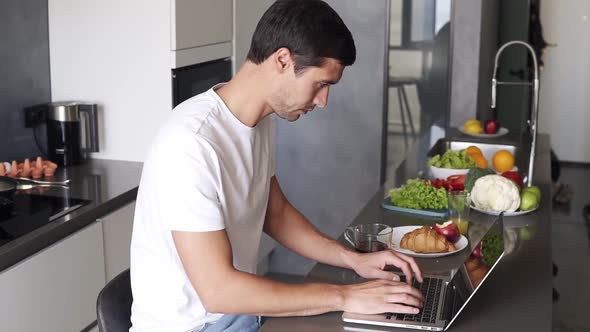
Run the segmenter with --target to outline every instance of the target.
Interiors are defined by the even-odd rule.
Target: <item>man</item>
[[[396,274],[382,270],[387,265],[399,266],[411,281],[413,272],[421,282],[421,273],[411,258],[388,251],[366,254],[355,253],[322,234],[286,200],[274,175],[274,127],[271,113],[292,122],[317,107],[326,107],[330,86],[339,82],[345,67],[355,62],[356,52],[351,33],[333,9],[320,0],[276,1],[268,10],[257,26],[246,62],[230,82],[217,86],[180,104],[157,135],[145,164],[139,189],[131,249],[131,277],[134,301],[132,309],[132,331],[256,331],[259,326],[258,316],[312,315],[332,311],[367,313],[397,312],[417,313],[422,301],[420,292],[408,284],[399,282]],[[284,284],[254,275],[258,246],[262,230],[292,251],[320,262],[352,269],[363,277],[378,280],[352,285],[304,284]]]

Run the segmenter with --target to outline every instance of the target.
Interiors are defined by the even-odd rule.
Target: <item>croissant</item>
[[[424,226],[409,233],[404,234],[400,243],[400,247],[404,249],[408,249],[418,253],[434,253],[451,252],[456,250],[456,247],[443,236],[428,226]]]

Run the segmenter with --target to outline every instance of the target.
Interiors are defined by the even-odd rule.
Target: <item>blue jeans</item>
[[[237,315],[224,315],[217,321],[213,323],[206,323],[205,325],[194,330],[191,332],[254,332],[258,331],[261,325],[261,319],[259,316]]]

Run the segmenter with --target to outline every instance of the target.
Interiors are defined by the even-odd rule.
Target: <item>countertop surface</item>
[[[52,188],[44,188],[43,195],[82,199],[90,201],[81,207],[35,230],[0,247],[0,271],[4,270],[94,222],[99,218],[123,206],[136,198],[143,163],[134,162],[98,159],[93,159],[82,165],[58,168],[54,176],[56,180],[70,179],[70,189]]]
[[[549,136],[539,134],[534,174],[534,184],[540,187],[543,198],[539,210],[521,216],[504,218],[505,233],[511,239],[506,244],[505,255],[449,329],[455,331],[550,331],[552,324],[552,265],[551,252],[550,151]],[[395,213],[381,208],[380,203],[389,189],[401,185],[406,179],[416,177],[420,168],[416,166],[422,160],[415,151],[411,151],[392,177],[381,187],[353,221],[351,225],[372,222],[380,222],[395,226],[433,224],[436,220]],[[341,311],[308,317],[269,318],[261,328],[260,332],[279,331],[344,331],[348,330],[365,331],[408,331],[407,329],[391,328],[345,323],[341,319]],[[454,255],[436,259],[415,259],[424,273],[445,274],[451,269],[458,268],[470,253],[473,246],[479,242],[480,238],[477,232],[468,231],[470,246],[461,252]],[[351,283],[363,281],[353,271],[321,264],[317,264],[306,277],[306,281],[332,283]],[[469,229],[487,229],[495,217],[472,211],[470,216],[472,224]],[[486,141],[490,143],[512,143],[504,139]],[[345,242],[342,236],[339,241]]]

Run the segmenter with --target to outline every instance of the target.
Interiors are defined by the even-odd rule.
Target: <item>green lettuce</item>
[[[436,189],[431,185],[430,181],[417,178],[418,179],[409,179],[405,184],[398,188],[390,189],[389,194],[392,203],[396,206],[415,209],[446,209],[448,205],[447,191],[443,188]]]
[[[437,154],[428,160],[427,165],[441,168],[458,169],[467,169],[475,166],[474,160],[466,154],[466,150],[464,149],[462,150],[448,150],[441,156]]]

